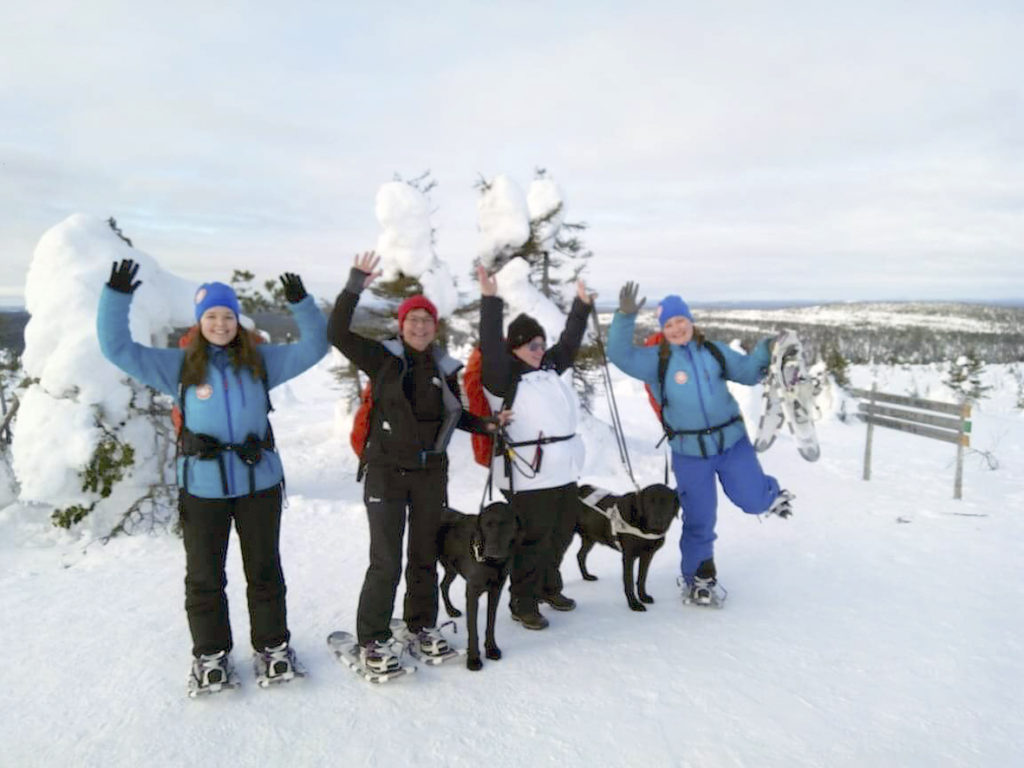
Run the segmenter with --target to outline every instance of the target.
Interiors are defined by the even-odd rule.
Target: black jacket
[[[429,356],[417,355],[396,338],[381,342],[352,333],[350,326],[364,274],[352,276],[337,300],[328,322],[327,336],[331,343],[370,377],[372,383],[373,407],[363,458],[363,464],[383,465],[406,469],[446,466],[445,451],[455,428],[486,433],[488,422],[463,410],[457,375],[461,365],[435,345],[431,345]],[[413,365],[434,365],[437,373],[437,393],[442,401],[439,409],[435,403],[415,403],[409,399],[416,396],[410,381],[414,374]],[[421,417],[425,411],[441,417],[425,422]]]

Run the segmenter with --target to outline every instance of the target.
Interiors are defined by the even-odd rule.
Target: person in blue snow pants
[[[229,677],[232,638],[226,594],[225,562],[232,521],[238,535],[246,581],[253,650],[276,662],[277,668],[291,670],[295,660],[286,619],[285,584],[279,553],[283,471],[268,420],[269,390],[311,367],[327,353],[326,319],[296,274],[287,273],[281,278],[286,296],[300,330],[300,341],[293,344],[259,344],[239,323],[239,303],[233,288],[217,281],[201,285],[194,297],[196,326],[186,349],[151,348],[132,340],[128,319],[139,266],[129,259],[114,265],[99,302],[97,333],[101,351],[110,362],[140,382],[174,397],[183,417],[176,462],[180,519],[186,559],[185,605],[193,646],[193,674],[197,688],[215,688]]]
[[[726,386],[727,379],[752,386],[762,378],[771,360],[772,338],[763,338],[747,356],[723,344],[709,342],[694,324],[688,304],[676,294],[665,297],[657,308],[662,337],[656,346],[633,345],[636,316],[646,299],[637,302],[638,286],[630,281],[620,292],[620,305],[609,330],[607,354],[610,360],[625,373],[646,383],[661,406],[661,421],[671,448],[673,470],[682,507],[681,572],[691,601],[701,604],[714,603],[717,574],[713,558],[717,512],[716,477],[730,500],[746,513],[788,516],[791,494],[781,489],[776,479],[764,473],[748,437],[739,407]]]

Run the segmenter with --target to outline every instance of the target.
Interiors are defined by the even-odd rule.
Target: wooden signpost
[[[871,390],[852,389],[848,391],[865,402],[858,403],[859,415],[867,424],[863,480],[870,480],[871,451],[874,426],[889,428],[955,444],[957,451],[953,499],[962,499],[962,470],[964,449],[969,447],[971,427],[971,407],[969,403],[953,404],[878,392],[874,385]]]

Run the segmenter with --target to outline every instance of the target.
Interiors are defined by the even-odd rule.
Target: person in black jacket
[[[533,318],[522,313],[510,322],[504,341],[502,335],[503,300],[497,296],[497,282],[480,266],[477,272],[482,294],[480,320],[481,380],[493,412],[509,410],[516,416],[504,432],[507,461],[496,473],[497,483],[509,496],[521,527],[510,571],[511,610],[513,619],[529,629],[542,630],[549,624],[538,608],[540,601],[559,611],[572,611],[576,602],[562,594],[560,564],[574,533],[578,501],[577,482],[584,460],[583,442],[576,432],[578,418],[575,393],[561,375],[572,366],[582,341],[594,297],[588,294],[582,281],[577,282],[577,293],[559,340],[548,349],[543,327]]]
[[[390,648],[390,622],[402,565],[402,540],[407,516],[409,528],[403,621],[425,655],[444,656],[451,650],[436,626],[438,609],[437,536],[443,511],[447,505],[447,445],[455,428],[479,432],[495,432],[507,413],[486,420],[463,411],[457,377],[461,365],[435,344],[438,315],[435,306],[421,294],[406,299],[397,309],[400,337],[380,342],[352,333],[350,325],[361,292],[379,276],[379,258],[371,251],[357,256],[346,286],[338,297],[328,323],[328,340],[371,378],[373,405],[362,459],[365,465],[364,497],[370,529],[370,558],[357,609],[357,637],[364,666],[380,673],[398,668],[398,660]]]

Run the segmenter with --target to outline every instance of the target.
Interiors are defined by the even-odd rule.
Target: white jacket
[[[571,439],[539,445],[525,445],[514,449],[516,457],[512,464],[512,491],[517,492],[558,487],[578,481],[585,460],[585,449],[581,438],[576,433],[578,422],[577,398],[566,378],[552,370],[540,369],[522,374],[510,409],[513,413],[512,421],[505,429],[511,443],[571,435]],[[505,469],[505,462],[498,456],[493,463],[494,483],[498,488],[509,489],[509,481]],[[485,389],[484,391],[493,413],[500,412],[503,400]],[[540,465],[538,470],[534,470],[540,449]]]

